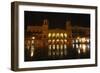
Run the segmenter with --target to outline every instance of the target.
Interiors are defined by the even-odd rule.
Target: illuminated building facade
[[[37,60],[42,59],[55,59],[64,58],[68,55],[70,54],[70,56],[74,53],[73,50],[70,49],[74,48],[73,49],[75,48],[75,50],[79,55],[82,52],[83,53],[87,52],[85,51],[89,49],[90,38],[89,35],[90,37],[90,30],[89,28],[81,27],[74,26],[73,28],[71,25],[71,21],[67,21],[66,24],[66,29],[61,29],[57,28],[53,29],[48,29],[48,24],[49,24],[47,19],[46,18],[43,22],[43,25],[41,26],[27,26],[27,29],[25,35],[25,51],[26,49],[25,55],[29,57],[25,60],[31,60],[29,59],[34,60],[32,59],[37,58]],[[70,50],[72,53],[69,53]],[[88,49],[86,49],[87,47]]]

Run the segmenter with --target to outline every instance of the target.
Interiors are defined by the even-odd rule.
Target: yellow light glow
[[[86,45],[84,44],[83,43],[82,47],[84,54],[86,51]]]
[[[55,40],[58,42],[59,42],[59,39]]]
[[[87,41],[85,40],[87,39],[83,38],[81,40],[83,43]]]
[[[79,44],[76,44],[76,48],[79,48],[78,45]]]
[[[31,52],[31,58],[33,56],[33,52]]]
[[[49,49],[51,50],[51,45],[49,45]]]
[[[52,42],[53,44],[55,41],[55,39],[53,39]]]
[[[80,44],[80,48],[82,48],[82,44]]]
[[[34,44],[34,40],[32,40],[32,44]]]
[[[57,45],[56,48],[59,49],[59,45]]]
[[[54,34],[53,32],[52,37],[55,37],[55,33]]]
[[[78,39],[76,39],[76,43],[78,43]]]
[[[31,57],[33,57],[34,53],[34,46],[32,46],[31,49]]]
[[[60,35],[63,39],[63,33],[62,33]]]
[[[52,40],[48,40],[48,43],[52,42],[50,41]]]
[[[78,54],[82,53],[81,52],[79,48],[78,50]]]
[[[57,32],[56,37],[59,37],[59,33],[58,34]]]
[[[77,39],[80,39],[80,37],[77,37]]]
[[[63,39],[61,39],[62,44],[63,43]]]
[[[49,39],[51,37],[51,33],[49,33],[48,35]]]
[[[64,39],[65,43],[67,42],[66,38],[65,41]]]
[[[89,44],[89,38],[88,38],[86,40]]]
[[[55,45],[53,45],[53,49],[55,49]]]
[[[34,40],[35,38],[33,35],[32,39]]]
[[[65,50],[67,47],[67,45],[65,43],[64,46]]]
[[[64,33],[65,38],[67,38],[67,33]]]
[[[60,45],[61,51],[63,49],[63,45]]]

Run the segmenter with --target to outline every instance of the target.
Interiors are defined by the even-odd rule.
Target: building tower
[[[66,23],[66,27],[67,35],[68,45],[71,45],[72,43],[72,30],[71,21],[71,17],[68,17],[68,19]]]
[[[42,38],[43,39],[45,44],[43,44],[47,46],[48,34],[48,20],[46,19],[44,19],[42,27],[42,33],[43,31]]]

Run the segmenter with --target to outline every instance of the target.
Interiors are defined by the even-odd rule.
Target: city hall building
[[[78,47],[76,44],[76,46],[73,44],[78,43],[78,44],[81,43],[85,44],[90,42],[90,28],[86,27],[72,26],[71,25],[71,21],[66,21],[66,29],[54,28],[56,29],[48,29],[49,21],[46,19],[44,19],[42,25],[40,26],[35,26],[37,25],[33,26],[31,25],[27,26],[27,28],[25,32],[25,56],[29,57],[25,60],[27,60],[31,58],[31,60],[34,60],[35,57],[38,61],[40,59],[44,59],[48,58],[47,59],[56,58],[56,59],[62,57],[67,56],[68,52],[68,47],[75,47],[77,48],[82,46],[78,45]],[[79,51],[78,49],[78,53],[82,52],[81,51],[81,50]],[[84,45],[83,46],[84,48]],[[89,45],[88,46],[89,48]],[[84,50],[83,51],[84,53]]]

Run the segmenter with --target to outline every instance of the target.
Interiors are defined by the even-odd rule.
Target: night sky
[[[28,11],[24,11],[25,21],[25,28],[27,25],[31,25],[36,26],[34,25],[39,26],[41,26],[43,22],[44,19],[47,19],[49,23],[48,27],[49,25],[49,29],[60,28],[61,29],[65,29],[66,20],[67,22],[70,18],[71,22],[71,25],[74,26],[91,27],[90,26],[90,14],[81,14],[77,13],[79,14],[69,13],[60,13],[56,12],[58,13],[52,12],[40,12]]]

